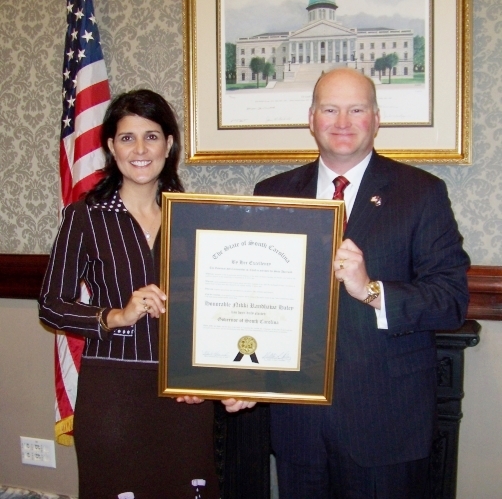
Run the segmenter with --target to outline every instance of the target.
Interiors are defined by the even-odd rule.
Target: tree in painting
[[[275,71],[275,65],[270,62],[265,62],[262,73],[264,78],[266,79],[266,84],[268,85],[269,76],[271,76]]]
[[[249,67],[256,76],[257,84],[257,89],[259,86],[259,81],[260,73],[263,73],[264,68],[265,64],[265,59],[263,58],[255,57],[251,59]]]

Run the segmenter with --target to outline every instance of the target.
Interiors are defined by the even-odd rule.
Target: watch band
[[[371,302],[377,298],[380,294],[380,285],[378,281],[370,281],[366,286],[367,292],[367,296],[363,301],[363,303],[367,304]]]

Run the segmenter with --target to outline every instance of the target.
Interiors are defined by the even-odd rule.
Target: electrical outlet
[[[50,440],[38,439],[20,436],[21,446],[21,460],[23,464],[28,464],[38,466],[49,467],[56,468],[54,440]]]

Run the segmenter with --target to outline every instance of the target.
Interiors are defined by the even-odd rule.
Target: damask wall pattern
[[[66,19],[65,0],[47,0],[38,3],[27,0],[0,0],[0,166],[0,253],[48,253],[57,230],[59,202],[58,160],[62,54]],[[465,246],[474,264],[502,265],[502,68],[502,0],[474,0],[473,75],[473,164],[469,166],[431,166],[423,167],[446,181],[456,216],[465,239]],[[146,87],[162,93],[174,105],[182,125],[183,116],[182,0],[94,0],[105,60],[113,94],[134,88]],[[292,167],[292,165],[236,165],[219,166],[181,166],[181,176],[188,192],[232,194],[250,194],[257,181]]]

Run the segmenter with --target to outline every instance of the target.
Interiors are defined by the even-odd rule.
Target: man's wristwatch
[[[363,303],[367,304],[371,302],[377,298],[380,294],[381,291],[379,282],[377,281],[370,281],[366,286],[367,293],[367,297],[363,300]]]

